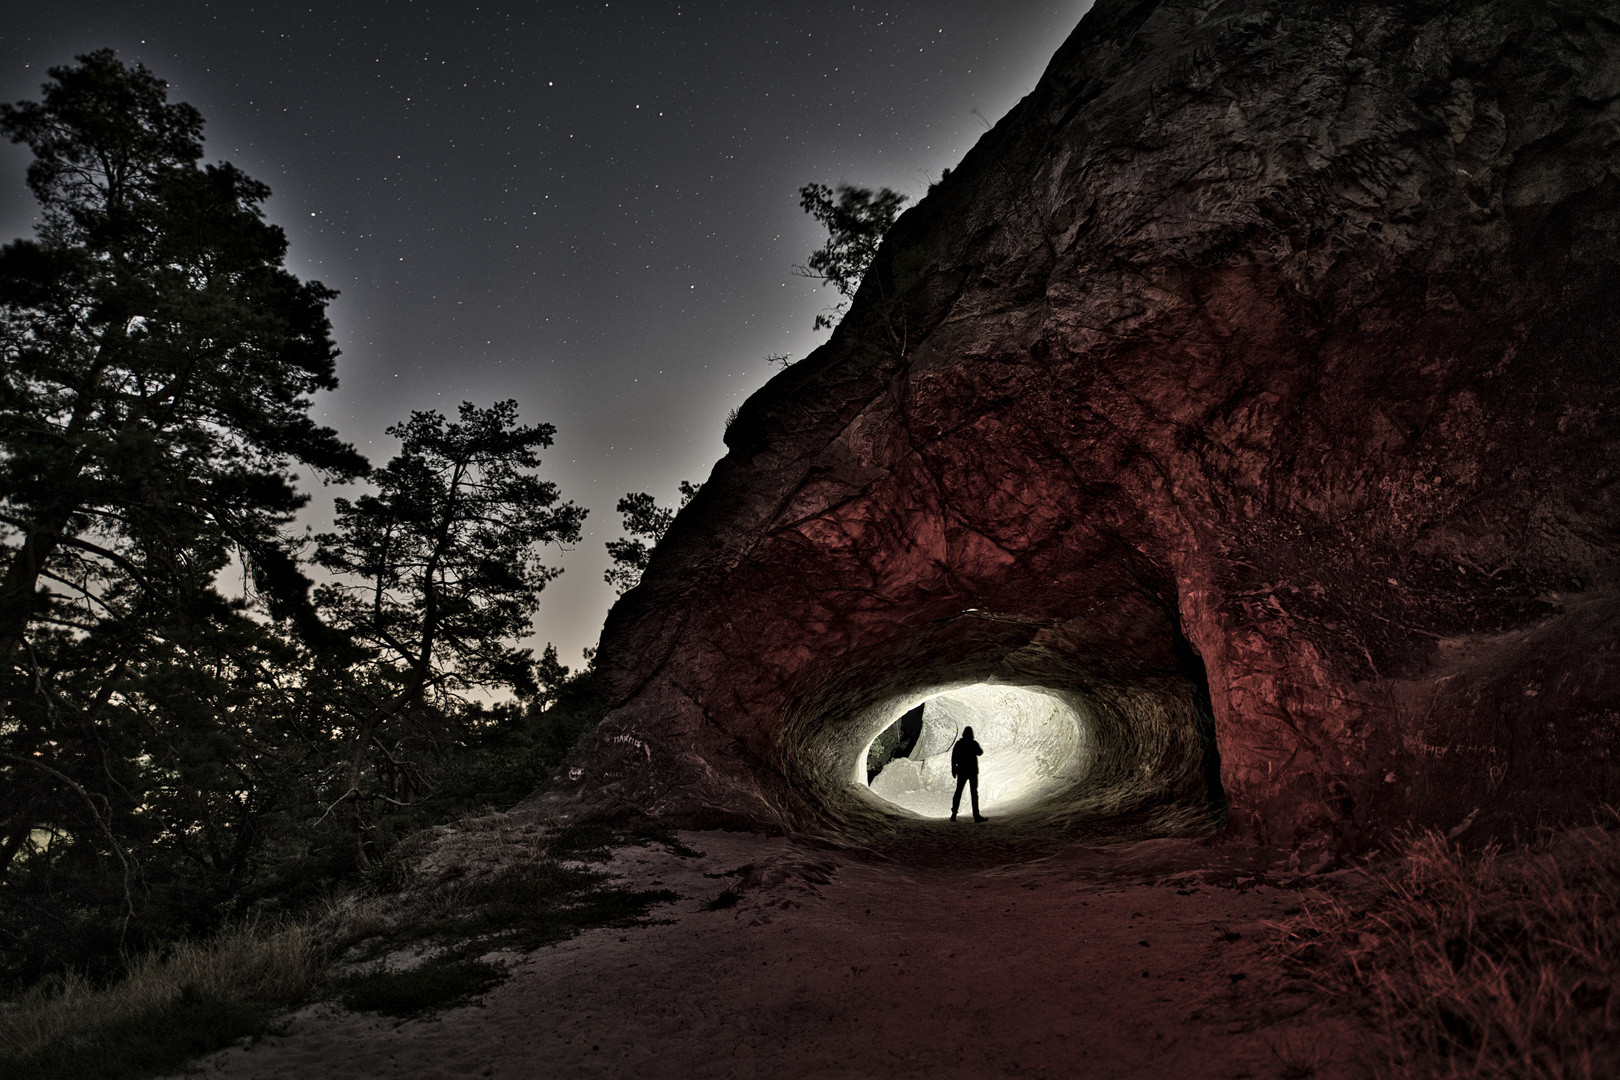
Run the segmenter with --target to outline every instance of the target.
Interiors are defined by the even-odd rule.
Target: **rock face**
[[[656,550],[644,582],[612,610],[597,661],[608,717],[535,802],[555,815],[633,810],[690,822],[763,822],[850,839],[922,826],[878,803],[849,774],[874,735],[931,691],[974,681],[1026,685],[1064,693],[1095,715],[1101,772],[1010,828],[1102,835],[1226,828],[1262,842],[1364,845],[1406,821],[1485,835],[1620,799],[1620,415],[1620,19],[1611,0],[1099,0],[1030,94],[894,229],[833,340],[753,396],[726,434],[729,453]]]

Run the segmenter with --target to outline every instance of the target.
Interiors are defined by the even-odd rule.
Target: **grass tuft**
[[[704,910],[715,911],[731,908],[736,906],[740,898],[735,890],[729,888],[724,890],[704,905]]]
[[[400,892],[408,884],[410,877],[410,868],[408,862],[391,853],[374,861],[363,870],[360,875],[362,890],[375,895],[387,895]]]
[[[1593,1080],[1620,1075],[1620,930],[1620,816],[1610,809],[1594,827],[1573,830],[1508,853],[1494,845],[1470,855],[1433,832],[1408,839],[1393,860],[1367,868],[1362,886],[1337,895],[1308,895],[1299,914],[1278,924],[1281,955],[1331,993],[1364,996],[1385,1032],[1390,1074],[1396,1077],[1565,1080]]]
[[[177,944],[166,956],[149,956],[134,962],[123,980],[101,989],[75,973],[40,984],[0,1015],[0,1074],[11,1080],[65,1078],[76,1080],[120,1080],[177,1071],[191,1058],[264,1033],[276,1011],[306,996],[319,979],[321,963],[311,932],[298,926],[268,932],[248,925],[201,942]]]

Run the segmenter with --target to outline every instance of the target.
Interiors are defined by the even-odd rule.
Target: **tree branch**
[[[126,912],[121,935],[127,934],[128,922],[136,916],[130,886],[131,873],[131,858],[117,839],[110,826],[111,810],[109,803],[106,810],[107,818],[103,819],[101,810],[87,791],[73,779],[39,760],[0,751],[0,756],[18,763],[31,765],[52,776],[76,792],[90,808],[93,817],[107,837],[123,867],[123,882]]]

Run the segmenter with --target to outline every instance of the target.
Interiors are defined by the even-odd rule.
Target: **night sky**
[[[825,236],[798,206],[797,189],[809,182],[886,185],[915,198],[1030,89],[1091,0],[933,0],[904,3],[424,3],[72,2],[11,4],[0,27],[0,101],[35,98],[48,68],[104,45],[148,66],[206,117],[207,160],[227,159],[275,189],[267,214],[289,233],[291,269],[341,291],[330,310],[340,350],[340,392],[318,397],[315,413],[382,465],[394,449],[383,429],[414,410],[516,397],[528,422],[553,422],[559,433],[541,472],[591,512],[582,544],[548,559],[568,569],[543,595],[535,643],[556,642],[566,664],[595,642],[614,591],[602,581],[606,541],[620,534],[614,504],[626,491],[649,491],[670,506],[680,479],[703,480],[721,455],[725,417],[774,373],[767,354],[802,358],[825,339],[810,323],[836,296],[791,272]],[[0,241],[31,233],[34,204],[23,183],[27,149],[0,143]],[[320,527],[336,490],[315,490],[310,519]]]

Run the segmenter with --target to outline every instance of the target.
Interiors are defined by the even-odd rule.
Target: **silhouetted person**
[[[952,774],[957,782],[952,804],[951,820],[956,820],[964,785],[970,785],[973,819],[976,823],[987,821],[979,812],[979,795],[978,791],[979,757],[983,754],[983,750],[973,737],[973,729],[969,726],[964,728],[962,736],[953,747],[951,763]]]

